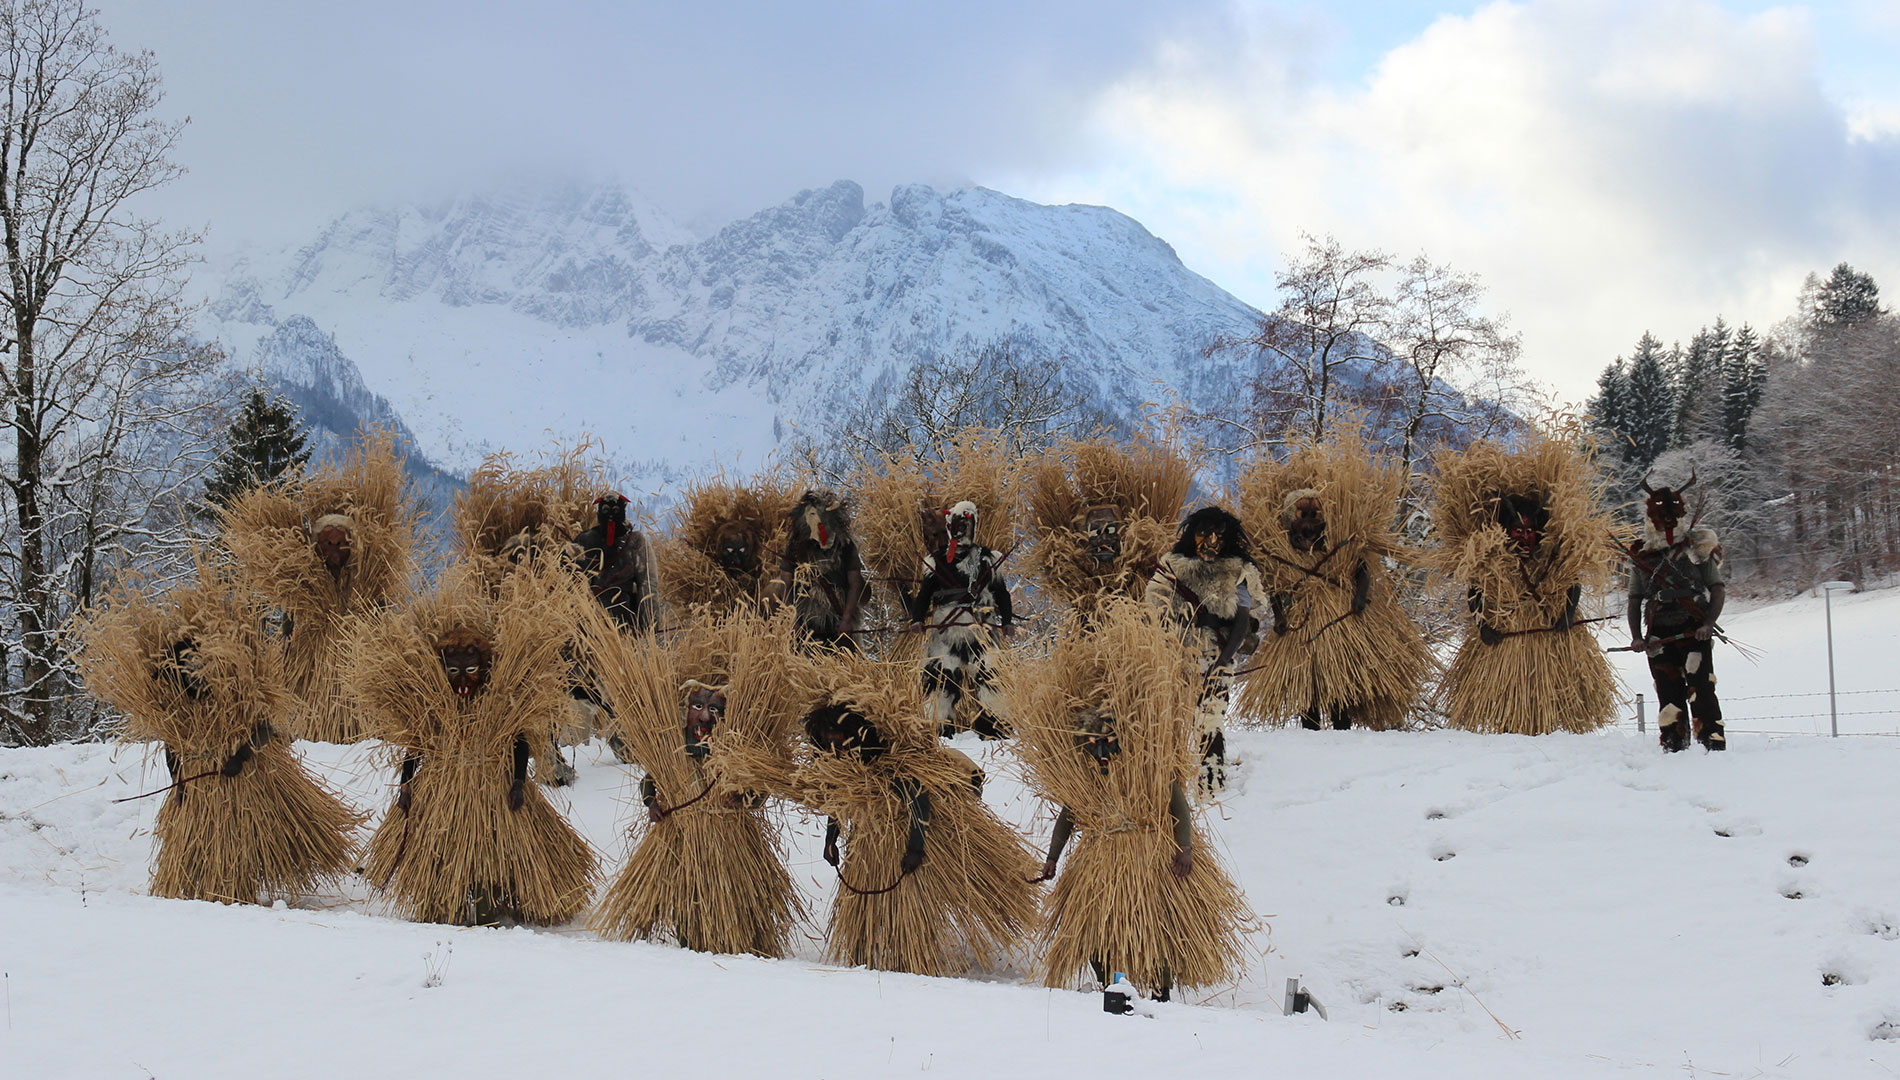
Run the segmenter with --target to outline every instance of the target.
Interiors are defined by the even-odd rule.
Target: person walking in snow
[[[1632,638],[1631,650],[1646,654],[1659,701],[1658,727],[1661,745],[1667,753],[1686,749],[1690,735],[1684,717],[1692,714],[1695,738],[1710,752],[1727,749],[1712,665],[1713,639],[1725,600],[1722,548],[1715,530],[1692,521],[1682,529],[1686,508],[1683,492],[1695,483],[1694,474],[1681,489],[1653,488],[1644,480],[1646,519],[1643,538],[1629,545],[1630,566],[1627,616]]]

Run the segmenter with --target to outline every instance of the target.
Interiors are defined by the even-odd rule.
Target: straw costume
[[[841,964],[930,975],[996,969],[1034,918],[1035,863],[1019,837],[999,820],[981,799],[982,773],[966,755],[940,745],[935,727],[922,719],[919,686],[910,667],[876,662],[855,653],[835,652],[807,658],[793,670],[803,701],[816,704],[806,717],[806,742],[789,782],[791,795],[828,818],[825,858],[839,869],[840,882],[828,929],[827,957]]]
[[[747,611],[721,621],[699,620],[669,635],[666,642],[618,634],[600,614],[582,622],[585,648],[599,671],[631,758],[647,772],[640,784],[646,822],[629,832],[638,842],[589,919],[592,930],[619,941],[670,933],[682,946],[702,951],[781,957],[789,953],[791,931],[802,916],[793,883],[784,867],[776,830],[763,813],[764,790],[729,784],[712,752],[720,741],[739,743],[783,761],[802,711],[788,681],[789,614],[772,624]]]
[[[1146,439],[1124,444],[1102,437],[1070,442],[1035,466],[1029,476],[1029,516],[1036,543],[1029,560],[1041,583],[1058,601],[1088,612],[1110,593],[1140,598],[1147,578],[1174,541],[1174,532],[1195,473],[1185,455]]]
[[[85,627],[79,668],[91,693],[123,713],[122,739],[160,742],[172,782],[156,818],[152,892],[156,896],[249,904],[306,895],[350,869],[359,817],[309,774],[276,726],[291,711],[292,701],[283,687],[280,649],[261,631],[262,617],[221,582],[205,581],[152,597],[121,596],[95,612]]]
[[[1283,463],[1258,462],[1240,477],[1241,509],[1265,593],[1255,595],[1264,627],[1239,696],[1243,715],[1277,727],[1296,717],[1308,729],[1363,727],[1384,731],[1402,726],[1433,670],[1432,660],[1419,627],[1401,604],[1397,568],[1418,558],[1393,529],[1400,477],[1392,461],[1375,456],[1359,431],[1346,431],[1323,443],[1302,443]]]
[[[850,504],[846,498],[826,489],[807,489],[785,517],[786,538],[776,575],[767,585],[768,606],[788,605],[796,612],[795,635],[798,642],[850,649],[856,648],[865,588],[862,559],[853,535]]]
[[[912,632],[906,641],[920,637],[926,714],[946,736],[972,728],[985,738],[1004,738],[1008,730],[1004,704],[995,687],[992,653],[1015,628],[1015,610],[1002,565],[1014,550],[1018,477],[1003,440],[970,432],[950,445],[946,461],[931,469],[914,456],[887,455],[876,470],[864,470],[859,478],[860,530],[873,574],[888,582]],[[886,656],[911,656],[913,647],[888,649]]]
[[[521,563],[532,560],[576,566],[580,548],[570,540],[593,515],[593,494],[605,488],[605,468],[589,458],[591,445],[585,443],[536,468],[522,467],[506,452],[489,456],[474,470],[452,504],[451,517],[458,556],[493,589]],[[549,736],[531,741],[536,780],[559,787],[573,782],[578,776],[560,747],[586,742],[601,725],[586,673],[575,670],[573,696],[550,720]],[[583,586],[578,575],[548,573],[536,577],[551,589],[576,595]],[[573,604],[573,595],[553,602]]]
[[[787,539],[787,518],[798,494],[785,483],[770,477],[758,477],[743,485],[721,477],[691,485],[674,511],[671,535],[658,541],[656,547],[663,596],[668,607],[682,616],[690,612],[721,616],[760,604],[766,582],[768,553],[783,552]]]
[[[1614,523],[1603,502],[1595,462],[1581,445],[1564,437],[1539,436],[1515,453],[1488,439],[1440,456],[1432,522],[1441,542],[1436,569],[1466,589],[1469,613],[1466,634],[1438,692],[1451,727],[1480,732],[1526,734],[1591,731],[1612,722],[1616,699],[1612,673],[1592,633],[1577,629],[1583,593],[1603,591],[1614,579],[1620,554],[1612,543]]]
[[[505,922],[560,923],[571,919],[589,898],[595,869],[590,847],[526,779],[530,738],[544,737],[546,721],[568,697],[568,651],[575,614],[550,602],[557,593],[535,576],[556,571],[530,562],[501,582],[494,594],[466,567],[442,575],[434,590],[407,608],[387,613],[354,639],[347,671],[370,734],[387,742],[400,760],[398,797],[371,839],[366,873],[404,915],[419,921],[470,924]]]
[[[1202,797],[1211,797],[1226,789],[1226,763],[1223,727],[1228,710],[1234,659],[1244,639],[1257,625],[1247,605],[1242,604],[1241,589],[1248,588],[1250,597],[1260,595],[1259,575],[1239,520],[1218,506],[1200,508],[1184,520],[1176,545],[1162,557],[1144,592],[1147,604],[1166,615],[1196,656],[1201,670],[1195,713],[1202,762],[1197,787]]]
[[[1199,737],[1191,717],[1202,666],[1157,612],[1121,599],[1104,603],[1087,626],[1071,619],[1046,662],[1012,661],[1002,682],[1017,704],[1018,744],[1031,788],[1062,808],[1043,873],[1052,878],[1072,830],[1081,834],[1044,905],[1041,933],[1044,979],[1049,986],[1069,986],[1087,965],[1105,985],[1115,972],[1125,972],[1135,987],[1165,999],[1173,985],[1216,985],[1236,979],[1243,969],[1242,939],[1251,920],[1244,899],[1191,814],[1184,787],[1196,772]]]
[[[224,512],[220,541],[235,556],[242,585],[282,613],[286,678],[296,706],[284,727],[292,737],[331,742],[353,742],[363,736],[338,679],[345,620],[352,616],[368,614],[404,599],[415,571],[420,518],[391,434],[379,428],[360,437],[342,464],[325,466],[295,489],[259,486],[232,503]]]

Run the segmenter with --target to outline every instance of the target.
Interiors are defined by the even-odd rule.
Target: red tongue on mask
[[[610,548],[614,546],[616,541],[617,523],[610,519],[606,524],[606,533],[605,542],[606,546]]]
[[[829,537],[827,528],[822,522],[818,526],[818,539],[821,547],[829,547]]]

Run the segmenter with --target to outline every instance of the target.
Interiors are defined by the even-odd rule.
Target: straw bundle
[[[286,726],[296,738],[348,743],[361,737],[357,718],[351,714],[337,678],[343,620],[400,601],[416,569],[419,517],[390,433],[378,428],[362,436],[342,463],[324,467],[293,491],[259,486],[227,507],[221,525],[221,543],[234,554],[243,586],[283,613],[286,620],[285,673],[296,706]],[[352,555],[340,576],[333,578],[312,545],[317,522],[330,515],[345,515],[352,525]]]
[[[1240,716],[1276,727],[1314,710],[1345,710],[1359,726],[1382,730],[1401,727],[1432,674],[1433,663],[1421,630],[1400,603],[1400,579],[1395,570],[1419,559],[1393,529],[1401,478],[1395,464],[1386,456],[1375,456],[1360,427],[1339,430],[1325,443],[1299,443],[1284,462],[1259,461],[1240,477],[1240,511],[1267,595],[1254,598],[1262,632],[1239,698]],[[1318,501],[1326,526],[1323,544],[1315,551],[1300,551],[1291,543],[1287,527],[1288,501],[1304,492]],[[1355,569],[1364,564],[1370,581],[1368,606],[1352,616]],[[1281,596],[1288,632],[1273,633],[1268,596]]]
[[[923,514],[940,512],[960,501],[970,501],[977,507],[976,543],[1004,553],[1015,548],[1021,515],[1022,481],[1021,464],[999,435],[974,429],[959,434],[949,444],[943,461],[926,463],[909,454],[893,454],[860,464],[851,483],[856,495],[858,541],[869,571],[889,584],[891,596],[901,604],[905,592],[913,591],[929,548],[922,530]]]
[[[285,740],[271,736],[271,726],[287,714],[292,703],[282,687],[281,654],[260,630],[261,617],[222,584],[208,578],[154,597],[119,594],[93,613],[83,629],[80,669],[90,692],[125,715],[119,735],[129,741],[157,741],[175,757],[173,783],[157,815],[152,892],[157,896],[249,903],[304,895],[350,868],[354,832],[362,819],[308,774]],[[195,659],[184,663],[203,689],[194,700],[177,677],[158,677],[162,669],[180,670],[173,649],[186,638],[195,646]],[[218,773],[245,746],[254,753],[234,777]]]
[[[1194,468],[1183,454],[1158,442],[1144,439],[1123,443],[1102,437],[1068,442],[1033,466],[1028,479],[1028,512],[1036,540],[1029,563],[1044,587],[1063,603],[1090,608],[1103,592],[1139,596],[1149,574],[1175,540],[1175,529],[1192,483]],[[1121,513],[1121,555],[1104,565],[1090,554],[1083,520],[1091,506],[1114,505]]]
[[[450,512],[459,555],[468,560],[499,561],[509,540],[527,531],[546,547],[558,550],[593,523],[593,500],[612,486],[599,442],[585,438],[574,448],[556,451],[549,460],[534,466],[519,464],[512,454],[504,452],[487,456],[470,474],[466,487],[456,496]]]
[[[843,703],[863,714],[892,745],[867,764],[855,751],[836,756],[803,748],[791,788],[800,802],[840,823],[844,848],[840,886],[828,927],[827,955],[835,963],[931,975],[995,968],[1033,921],[1035,863],[1021,840],[991,812],[972,784],[973,763],[964,755],[940,746],[934,727],[922,719],[920,692],[913,669],[847,653],[829,653],[805,660],[792,671],[801,699],[812,705]],[[903,876],[900,866],[907,842],[909,807],[898,791],[900,780],[928,794],[932,807],[924,861],[915,872]]]
[[[1086,627],[1074,619],[1063,628],[1047,661],[1014,660],[1003,672],[1004,686],[1015,702],[1018,743],[1030,785],[1041,796],[1068,809],[1080,835],[1070,847],[1064,869],[1044,902],[1041,936],[1045,982],[1052,986],[1067,986],[1092,962],[1126,973],[1135,986],[1149,993],[1165,985],[1214,985],[1238,978],[1243,966],[1242,939],[1252,920],[1243,896],[1219,860],[1204,828],[1195,823],[1193,869],[1184,879],[1170,873],[1176,847],[1169,797],[1174,784],[1190,784],[1199,763],[1193,719],[1200,667],[1157,613],[1117,598],[1103,605]],[[1105,775],[1078,746],[1078,712],[1093,707],[1113,716],[1119,748]]]
[[[495,599],[477,575],[465,569],[443,575],[432,592],[371,622],[353,641],[346,672],[370,735],[388,742],[394,757],[420,754],[409,810],[393,806],[371,839],[367,873],[404,915],[422,922],[470,922],[472,898],[486,895],[516,908],[528,923],[561,923],[573,917],[588,900],[595,871],[593,852],[534,785],[527,785],[519,811],[507,808],[515,741],[545,738],[547,720],[565,706],[569,675],[564,653],[570,639],[571,613],[549,604],[554,591],[535,578],[555,569],[531,563],[503,581]],[[459,701],[447,682],[436,644],[457,630],[478,632],[494,645],[486,684],[469,702]]]
[[[660,579],[666,604],[680,614],[698,611],[722,614],[760,601],[764,582],[777,570],[776,560],[787,541],[787,518],[800,493],[786,478],[762,475],[743,485],[720,476],[691,485],[674,511],[672,533],[656,543]],[[738,576],[727,572],[717,561],[719,537],[730,526],[737,526],[756,562],[750,572]]]
[[[1506,636],[1496,645],[1484,645],[1478,637],[1478,616],[1467,617],[1465,637],[1438,692],[1451,727],[1490,733],[1538,734],[1553,731],[1591,731],[1612,722],[1617,700],[1611,671],[1593,635],[1584,628],[1561,633],[1550,629],[1564,613],[1570,588],[1579,585],[1586,596],[1598,595],[1615,580],[1620,556],[1614,544],[1614,520],[1602,496],[1602,478],[1588,449],[1573,439],[1542,435],[1514,453],[1496,442],[1480,441],[1461,453],[1446,452],[1434,463],[1438,478],[1431,515],[1441,543],[1433,569],[1483,598],[1483,621]],[[1509,495],[1536,495],[1550,516],[1541,544],[1529,559],[1517,555],[1498,519],[1500,500]]]
[[[715,761],[688,756],[681,718],[687,679],[727,688],[727,710],[714,736],[785,747],[798,717],[795,703],[761,697],[773,689],[771,673],[758,670],[759,644],[770,639],[780,652],[789,633],[789,617],[773,625],[743,612],[720,622],[702,618],[669,634],[664,646],[651,636],[631,637],[619,633],[603,611],[583,621],[584,648],[598,670],[629,756],[648,774],[660,819],[629,830],[638,843],[590,917],[590,927],[604,936],[626,941],[668,931],[688,949],[778,957],[788,954],[791,932],[801,913],[792,881],[784,867],[775,829],[759,809],[759,793],[726,784]]]

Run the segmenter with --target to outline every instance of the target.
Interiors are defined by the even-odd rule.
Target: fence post
[[[1639,693],[1636,698],[1637,719],[1639,735],[1646,732],[1645,709],[1645,694]]]

